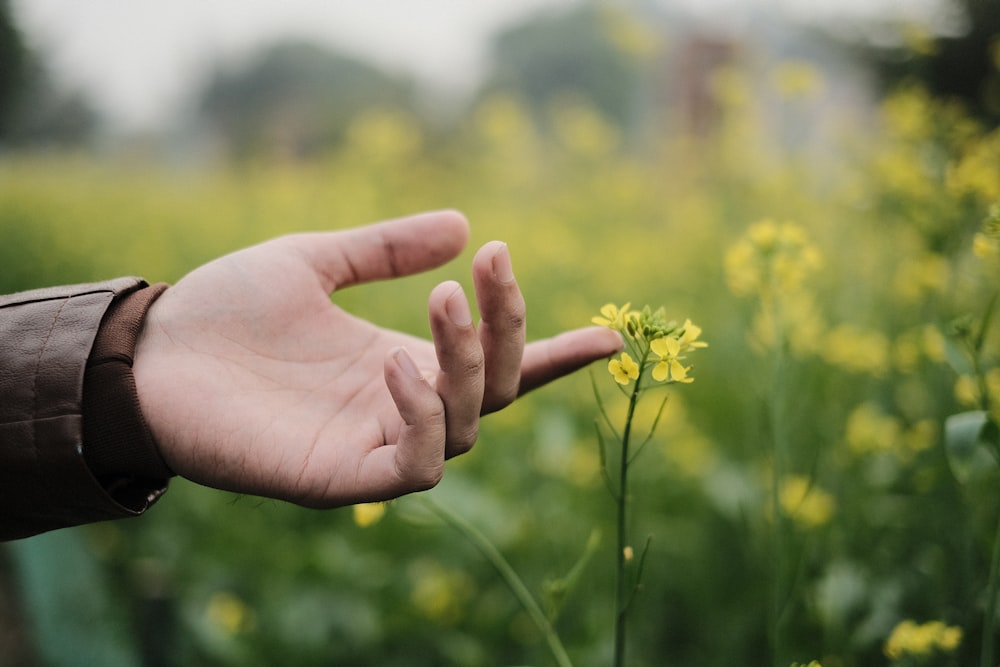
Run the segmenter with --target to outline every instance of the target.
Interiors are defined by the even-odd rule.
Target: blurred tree
[[[98,115],[84,95],[77,91],[66,91],[57,84],[44,64],[42,57],[29,47],[17,26],[8,1],[0,0],[0,144],[13,147],[45,145],[78,146],[85,144],[92,139],[99,124]]]
[[[4,136],[12,115],[12,110],[24,85],[25,73],[25,64],[27,52],[23,39],[12,17],[8,0],[0,0],[0,139]]]
[[[638,17],[610,4],[590,2],[566,12],[536,16],[501,33],[495,40],[493,72],[484,87],[483,96],[498,92],[510,93],[523,98],[537,119],[544,125],[551,105],[564,97],[581,98],[621,128],[633,128],[641,121],[644,111],[646,64],[659,50],[658,38]]]
[[[964,32],[954,36],[907,34],[902,48],[875,51],[875,58],[880,74],[887,85],[906,79],[914,79],[924,84],[935,96],[961,99],[977,116],[992,123],[1000,123],[1000,3],[996,0],[952,0],[952,4],[964,16]]]
[[[273,153],[301,157],[339,143],[351,118],[364,109],[374,107],[413,108],[413,85],[408,79],[390,75],[373,66],[306,42],[278,42],[267,48],[245,66],[230,70],[218,67],[200,93],[199,115],[222,140],[227,150],[236,157],[244,158],[263,153]]]

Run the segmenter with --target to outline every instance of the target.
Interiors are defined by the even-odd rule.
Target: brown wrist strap
[[[166,479],[174,474],[163,461],[140,408],[132,367],[136,345],[146,313],[154,301],[168,288],[162,283],[142,288],[117,298],[109,307],[103,318],[86,366],[83,400],[83,452],[86,462],[96,477],[109,487],[131,479]]]

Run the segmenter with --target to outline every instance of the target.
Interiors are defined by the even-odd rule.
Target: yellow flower
[[[678,356],[681,350],[681,340],[671,337],[654,339],[650,344],[650,349],[660,357],[660,361],[654,366],[652,373],[653,378],[660,383],[669,380],[676,382],[688,383],[693,382],[693,378],[686,377],[689,370],[680,363]]]
[[[448,569],[443,565],[433,561],[420,561],[410,567],[410,576],[412,581],[411,600],[416,609],[428,618],[444,623],[453,623],[462,618],[467,602],[475,596],[475,582],[464,572]]]
[[[240,597],[228,592],[216,592],[210,598],[205,609],[205,613],[211,624],[229,636],[252,630],[255,624],[255,617],[252,611]]]
[[[962,640],[962,628],[947,625],[940,621],[932,621],[919,625],[911,620],[907,619],[898,624],[892,631],[883,648],[885,655],[891,659],[896,660],[908,655],[921,656],[926,656],[936,651],[945,652],[950,652],[956,649]]]
[[[617,382],[622,385],[627,385],[630,381],[638,378],[639,374],[639,366],[631,357],[628,353],[623,352],[620,359],[613,359],[609,361],[608,368],[609,371]]]
[[[834,498],[827,492],[813,485],[808,478],[802,476],[794,475],[783,481],[780,493],[779,502],[784,513],[796,522],[804,527],[818,527],[827,524],[834,513],[836,504]]]
[[[697,348],[703,348],[708,346],[707,342],[697,340],[700,336],[702,332],[702,328],[693,324],[690,319],[686,319],[682,329],[683,332],[680,337],[681,350]]]
[[[885,335],[877,331],[867,330],[848,324],[838,326],[827,333],[824,340],[823,357],[829,364],[843,368],[849,372],[870,374],[876,376],[884,375],[889,368],[890,356],[890,344]]]
[[[778,224],[772,220],[763,220],[750,226],[745,235],[727,251],[725,258],[725,269],[730,289],[737,295],[761,294],[765,292],[792,293],[802,288],[807,278],[821,266],[822,260],[819,251],[809,240],[804,230],[798,225],[791,223]]]
[[[846,425],[846,441],[850,450],[857,454],[862,454],[891,451],[897,444],[901,436],[902,426],[896,418],[884,414],[876,404],[869,402],[865,402],[856,407],[848,417]]]
[[[609,303],[600,308],[601,316],[596,316],[592,318],[592,322],[597,325],[604,326],[617,331],[623,331],[631,314],[629,310],[631,303],[627,303],[619,309],[614,303]]]
[[[372,503],[364,503],[353,505],[353,518],[357,526],[364,528],[374,524],[381,520],[385,513],[385,503],[379,502]]]
[[[982,405],[983,399],[979,382],[972,375],[960,375],[956,381],[954,391],[956,399],[964,405],[972,407]],[[986,371],[985,380],[988,397],[991,402],[996,397],[1000,397],[1000,367]]]

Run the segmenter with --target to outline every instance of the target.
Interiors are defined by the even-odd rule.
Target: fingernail
[[[404,348],[399,348],[393,353],[393,357],[398,367],[407,375],[415,379],[423,379],[423,377],[413,360]]]
[[[514,281],[514,275],[507,243],[503,243],[494,255],[492,259],[492,267],[495,278],[502,283],[510,283]]]
[[[462,327],[466,327],[472,325],[472,318],[468,303],[461,287],[457,285],[455,290],[448,298],[446,302],[446,311],[453,324]]]

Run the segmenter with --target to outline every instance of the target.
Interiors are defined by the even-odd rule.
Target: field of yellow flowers
[[[637,146],[588,108],[569,102],[555,109],[557,133],[541,134],[516,99],[489,99],[448,138],[425,133],[413,119],[390,110],[364,114],[351,127],[345,144],[321,160],[184,168],[46,154],[0,160],[0,291],[134,274],[169,282],[217,255],[284,232],[351,226],[429,208],[458,207],[473,223],[471,248],[458,262],[401,283],[357,287],[335,296],[336,303],[383,324],[426,335],[426,293],[443,278],[467,282],[472,249],[494,237],[507,241],[527,303],[529,338],[588,324],[606,303],[663,306],[668,317],[696,322],[709,346],[687,360],[694,382],[667,386],[663,412],[637,415],[637,429],[657,429],[636,460],[629,488],[629,563],[642,563],[642,579],[629,604],[629,665],[664,665],[994,665],[999,656],[1000,502],[1000,130],[981,127],[958,107],[903,87],[869,112],[836,117],[821,133],[810,85],[786,90],[778,111],[762,107],[740,71],[726,71],[714,79],[722,114],[714,132],[697,136],[670,128]],[[611,664],[615,607],[615,508],[603,476],[594,391],[615,398],[616,381],[603,363],[488,417],[475,450],[450,464],[438,489],[381,506],[321,512],[199,488],[180,480],[148,517],[64,531],[11,545],[38,638],[56,665],[94,654],[116,664],[254,665],[555,665],[542,630],[476,544],[433,509],[444,505],[477,530],[516,571],[577,667]],[[89,595],[64,585],[66,551],[93,577]],[[618,404],[605,399],[609,418],[619,419]]]

